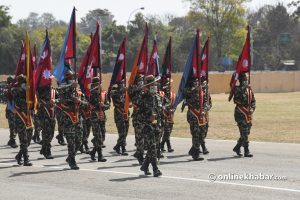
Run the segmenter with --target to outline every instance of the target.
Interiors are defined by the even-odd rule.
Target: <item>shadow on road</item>
[[[47,170],[39,171],[29,172],[25,172],[15,173],[8,177],[12,178],[10,177],[15,177],[27,175],[35,175],[47,173],[52,173],[61,172],[66,170],[70,170],[68,169],[57,169],[53,170]]]
[[[114,182],[119,182],[132,181],[141,179],[145,178],[149,178],[152,176],[140,175],[139,176],[131,177],[124,178],[112,179],[108,180]]]
[[[207,161],[215,161],[213,162],[218,161],[229,160],[242,158],[243,157],[235,156],[230,156],[232,157],[227,157],[215,158],[207,159]]]

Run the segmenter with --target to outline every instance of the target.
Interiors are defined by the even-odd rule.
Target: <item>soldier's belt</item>
[[[240,112],[244,115],[247,122],[248,123],[250,123],[252,120],[252,112],[250,111],[251,110],[243,106],[239,105],[236,106]]]
[[[24,124],[26,128],[27,129],[32,128],[32,116],[30,114],[26,114],[25,112],[20,111],[20,110],[16,105],[15,110],[16,114],[18,115]]]

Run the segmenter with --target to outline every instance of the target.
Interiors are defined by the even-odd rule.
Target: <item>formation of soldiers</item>
[[[9,145],[14,148],[19,147],[16,143],[16,134],[19,138],[20,150],[15,158],[19,165],[31,166],[28,153],[28,148],[32,139],[37,143],[41,144],[40,154],[47,159],[52,159],[56,157],[51,154],[51,143],[54,136],[55,126],[57,120],[58,132],[57,138],[60,145],[66,145],[64,138],[66,138],[68,154],[66,161],[72,169],[79,169],[76,163],[76,154],[80,152],[89,154],[92,161],[105,162],[102,150],[105,146],[104,144],[106,132],[106,112],[109,108],[112,100],[114,108],[114,119],[118,132],[118,140],[113,148],[116,153],[125,156],[129,155],[126,151],[126,140],[131,116],[134,129],[136,151],[134,155],[140,165],[141,171],[150,176],[149,165],[153,167],[153,176],[157,177],[163,175],[158,168],[158,161],[166,150],[165,144],[168,152],[173,152],[170,137],[173,128],[175,107],[173,107],[175,95],[171,90],[171,84],[172,80],[168,78],[163,82],[151,75],[137,74],[134,82],[127,89],[123,80],[112,86],[109,95],[103,88],[99,77],[93,77],[91,85],[91,97],[84,96],[75,80],[72,70],[65,73],[65,83],[60,85],[56,89],[50,86],[39,88],[36,93],[37,101],[35,110],[28,110],[26,102],[26,77],[20,74],[17,78],[8,77],[7,81],[8,87],[6,91],[7,104],[6,111],[10,133]],[[209,152],[205,143],[209,125],[209,118],[208,114],[212,106],[212,102],[208,89],[208,79],[202,78],[200,84],[198,78],[191,78],[186,87],[184,93],[185,98],[182,109],[188,105],[187,119],[192,137],[192,146],[188,152],[195,161],[203,160],[199,153],[208,154]],[[244,146],[244,157],[250,157],[254,156],[250,153],[248,135],[250,134],[252,115],[255,109],[255,100],[253,92],[248,84],[248,77],[246,73],[242,73],[239,77],[240,85],[234,89],[235,117],[240,133],[240,138],[233,150],[238,156],[242,156],[240,148]],[[131,97],[132,115],[124,109],[126,93]],[[202,118],[198,117],[199,107],[199,90],[203,92]],[[90,151],[88,143],[91,129],[93,135],[92,141],[93,147]],[[33,134],[33,123],[35,130]]]

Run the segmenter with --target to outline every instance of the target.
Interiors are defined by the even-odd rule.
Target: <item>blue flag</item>
[[[71,67],[69,62],[71,58],[76,58],[76,44],[75,39],[76,41],[75,21],[75,8],[74,6],[72,13],[69,25],[65,37],[64,42],[59,60],[53,72],[53,74],[56,78],[59,84],[64,80],[64,76],[66,71],[69,70],[73,71]]]
[[[184,71],[182,77],[178,90],[175,100],[173,108],[177,109],[176,108],[181,102],[184,98],[184,90],[188,82],[191,77],[193,68],[193,63],[194,51],[196,47],[197,41],[196,37],[193,43],[193,46],[190,51],[188,59],[185,65]]]

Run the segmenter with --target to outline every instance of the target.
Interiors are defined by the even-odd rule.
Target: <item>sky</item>
[[[189,8],[189,4],[182,0],[1,0],[0,5],[5,5],[10,7],[10,14],[12,17],[12,22],[15,23],[20,19],[25,18],[29,15],[30,12],[35,12],[39,14],[47,12],[52,13],[55,17],[57,19],[65,21],[69,21],[71,12],[74,5],[78,11],[76,14],[78,23],[80,21],[79,19],[87,14],[89,10],[92,10],[98,8],[102,9],[107,8],[115,17],[117,24],[121,24],[126,25],[131,12],[136,9],[142,7],[146,8],[141,12],[145,15],[158,15],[162,16],[165,14],[171,14],[175,16],[184,16],[188,12]],[[253,0],[249,3],[247,3],[247,7],[252,10],[256,10],[265,4],[269,4],[273,5],[279,2],[284,2],[282,3],[287,4],[293,0]],[[134,12],[130,19],[134,17]]]

